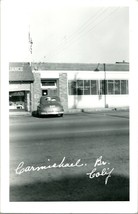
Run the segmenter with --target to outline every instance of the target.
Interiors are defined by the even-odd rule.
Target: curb
[[[114,107],[112,108],[97,108],[83,109],[84,108],[80,109],[70,109],[64,112],[64,114],[70,114],[85,113],[93,113],[106,112],[121,111],[129,111],[129,108],[127,107],[120,107],[116,108],[118,107]],[[31,112],[9,112],[9,116],[33,116],[33,113]]]
[[[89,108],[85,109],[81,108],[83,109],[70,109],[64,113],[66,114],[81,113],[81,112],[88,113],[93,113],[104,112],[119,111],[129,111],[129,108],[127,107],[117,107],[119,108],[115,107],[111,107],[113,108],[93,108],[87,109]]]

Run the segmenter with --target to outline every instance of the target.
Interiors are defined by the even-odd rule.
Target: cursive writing
[[[56,163],[52,164],[45,166],[47,165],[41,166],[28,166],[24,167],[24,163],[23,161],[19,163],[19,164],[15,170],[16,174],[20,175],[20,174],[28,172],[35,171],[45,170],[53,168],[66,168],[81,167],[87,165],[82,163],[81,164],[81,159],[78,159],[75,163],[71,162],[73,163],[69,163],[65,162],[65,157],[63,157],[62,161],[58,164]],[[50,161],[50,159],[47,160]]]
[[[33,171],[32,172],[43,170],[45,170],[57,168],[75,168],[83,167],[87,166],[87,163],[82,163],[82,161],[83,160],[79,159],[75,162],[67,162],[66,157],[63,157],[61,161],[62,162],[50,164],[50,160],[49,158],[48,161],[49,163],[46,165],[37,166],[29,165],[25,166],[25,164],[23,161],[19,163],[16,169],[15,168],[15,173],[18,175],[25,173]],[[113,173],[114,168],[109,168],[110,163],[102,159],[102,156],[98,157],[100,158],[97,158],[93,166],[92,170],[89,171],[91,172],[86,173],[90,179],[97,178],[101,176],[106,176],[105,179],[105,184],[109,183],[108,182],[108,180],[111,176],[112,171]]]
[[[109,166],[108,168],[107,165],[111,163],[102,160],[102,156],[100,156],[100,157],[96,159],[94,166],[95,167],[91,170],[92,171],[85,174],[88,175],[90,179],[97,178],[101,176],[105,176],[106,174],[105,183],[106,185],[110,176],[111,178],[111,173],[113,172],[114,168],[110,169]],[[98,167],[101,167],[99,166],[106,166],[106,167],[103,168],[102,170],[98,171]]]

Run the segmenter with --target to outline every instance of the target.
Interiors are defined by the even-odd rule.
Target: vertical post
[[[29,28],[28,36],[29,48],[29,60],[31,68],[32,68],[32,52],[33,54],[32,50],[33,46],[33,42],[30,31],[30,25]]]
[[[28,36],[29,50],[29,62],[31,69],[31,73],[32,71],[32,49],[33,43],[30,32],[30,24],[29,27]],[[34,88],[32,83],[30,83],[30,93],[29,98],[30,100],[29,111],[33,111],[33,110],[34,106],[33,108],[34,103],[33,105],[34,101]]]
[[[75,91],[74,100],[74,104],[75,110],[77,107],[77,99],[78,95],[77,97],[78,93],[78,89],[77,86],[78,88],[77,83],[77,77],[78,73],[79,72],[75,73],[75,85],[76,83],[75,87]]]
[[[106,99],[107,90],[106,79],[106,66],[104,62],[103,66],[104,64],[104,107],[107,108]]]

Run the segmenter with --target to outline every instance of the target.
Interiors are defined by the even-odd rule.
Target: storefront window
[[[100,93],[101,95],[104,94],[104,80],[100,80]]]
[[[69,95],[76,95],[76,81],[69,81],[68,83],[69,91]]]
[[[114,94],[114,80],[108,80],[108,94]]]
[[[126,80],[126,94],[130,93],[129,92],[128,87],[129,89],[128,84],[128,80]]]
[[[104,94],[102,95],[107,94],[107,89],[108,85],[107,80],[101,80],[100,83],[100,94]]]
[[[77,80],[76,85],[77,83],[76,87],[77,85],[77,89],[76,94],[79,95],[83,95],[83,80]]]
[[[115,90],[114,88],[115,94],[120,94],[120,80],[115,80]]]
[[[98,94],[102,95],[107,94],[107,95],[114,94],[128,94],[128,80],[79,80],[75,81],[69,81],[69,94],[72,95],[94,95]]]
[[[90,95],[90,80],[84,80],[84,95]]]
[[[12,109],[25,109],[25,92],[23,91],[17,91],[15,92],[9,92],[9,108]]]
[[[121,94],[127,94],[126,84],[126,80],[121,80]]]
[[[98,90],[97,85],[97,81],[95,80],[91,80],[91,93],[92,95],[96,95]]]

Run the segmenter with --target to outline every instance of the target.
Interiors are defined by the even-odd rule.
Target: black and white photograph
[[[4,212],[17,213],[35,212],[48,213],[54,212],[81,213],[92,213],[97,212],[101,213],[136,212],[136,192],[132,193],[131,188],[136,191],[137,171],[137,162],[135,142],[136,138],[133,134],[136,129],[134,121],[137,114],[133,113],[134,103],[131,98],[134,83],[131,77],[135,71],[134,64],[132,65],[131,31],[133,32],[131,25],[131,16],[136,0],[133,5],[120,3],[107,4],[105,3],[93,4],[89,1],[59,1],[39,0],[33,1],[14,0],[2,2],[2,13],[6,23],[3,27],[5,46],[6,60],[1,62],[6,64],[4,74],[6,78],[1,78],[2,85],[6,88],[1,98],[7,113],[2,112],[3,125],[2,138],[2,158],[6,160],[2,163],[2,189],[5,193],[5,200],[2,205]],[[6,172],[3,177],[4,169]]]

